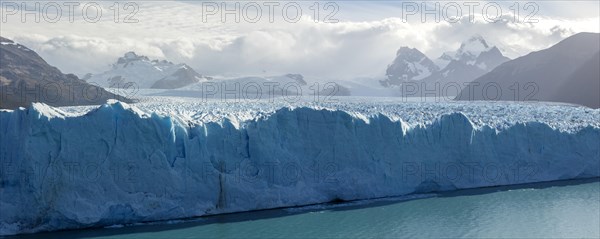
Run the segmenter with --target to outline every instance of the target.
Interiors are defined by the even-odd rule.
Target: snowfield
[[[363,98],[341,97],[324,101],[305,98],[289,102],[281,98],[256,102],[167,97],[145,97],[132,106],[116,101],[97,107],[69,107],[55,108],[37,103],[26,109],[0,111],[0,164],[0,235],[186,218],[205,215],[349,200],[369,199],[470,188],[600,176],[600,111],[582,107],[541,103],[468,102],[404,102],[399,98]]]

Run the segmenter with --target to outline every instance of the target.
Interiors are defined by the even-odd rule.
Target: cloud
[[[178,2],[168,3],[169,8],[150,2],[140,3],[139,14],[135,16],[140,22],[134,24],[114,23],[110,19],[96,23],[88,23],[80,20],[73,23],[63,22],[49,24],[14,21],[3,24],[2,34],[32,48],[50,63],[64,71],[82,75],[89,72],[95,73],[104,71],[128,50],[154,58],[187,63],[203,74],[211,75],[232,74],[260,74],[264,72],[275,74],[292,72],[312,76],[346,78],[364,76],[382,76],[387,65],[393,60],[396,50],[403,45],[418,48],[431,58],[436,58],[446,51],[455,50],[463,40],[473,35],[481,35],[492,44],[497,45],[505,55],[514,58],[549,46],[572,34],[583,31],[599,32],[598,17],[576,18],[538,15],[539,23],[513,23],[511,15],[503,15],[500,22],[490,23],[477,16],[475,21],[469,21],[468,17],[463,17],[458,23],[416,21],[405,23],[401,18],[383,10],[381,18],[373,20],[374,8],[369,11],[368,20],[360,20],[361,12],[347,13],[340,4],[340,23],[317,23],[308,10],[298,23],[289,23],[284,21],[251,23],[220,22],[219,15],[204,23],[199,15],[201,5],[196,3]],[[353,19],[346,19],[349,14]]]

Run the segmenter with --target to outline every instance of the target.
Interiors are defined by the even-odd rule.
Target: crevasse
[[[230,120],[192,124],[155,114],[147,114],[129,105],[119,102],[104,105],[81,116],[65,117],[52,107],[36,103],[31,108],[0,112],[0,164],[0,235],[194,217],[204,215],[303,205],[333,201],[365,199],[459,189],[600,176],[600,129],[594,126],[583,127],[573,132],[561,131],[539,122],[516,123],[501,130],[487,126],[477,127],[462,113],[445,114],[431,124],[412,126],[382,115],[371,116],[366,120],[343,111],[319,110],[311,108],[283,108],[266,117],[234,124]]]

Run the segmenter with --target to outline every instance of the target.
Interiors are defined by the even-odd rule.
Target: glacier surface
[[[97,107],[71,107],[55,108],[37,103],[28,108],[0,111],[0,235],[4,235],[186,218],[205,215],[314,204],[327,202],[377,198],[470,188],[600,176],[600,111],[581,107],[524,103],[461,102],[439,103],[402,102],[386,98],[368,101],[358,98],[349,98],[342,101],[323,103],[304,101],[246,102],[204,101],[179,98],[147,99],[135,105],[113,102]]]

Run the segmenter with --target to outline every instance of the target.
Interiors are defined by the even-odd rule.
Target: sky
[[[206,2],[184,1],[153,1],[133,2],[121,1],[56,3],[42,2],[3,1],[0,34],[34,50],[48,62],[66,73],[74,73],[81,76],[87,73],[99,73],[109,69],[117,59],[129,50],[156,59],[164,59],[177,63],[186,63],[202,74],[211,76],[268,75],[299,73],[309,77],[336,78],[374,77],[383,76],[386,68],[393,60],[398,49],[403,46],[416,48],[434,60],[446,51],[455,51],[462,42],[475,35],[483,36],[489,43],[498,47],[504,55],[514,58],[546,48],[575,33],[600,31],[600,1],[555,1],[521,2],[508,1],[486,2],[414,1],[342,1],[254,2],[248,1]]]

